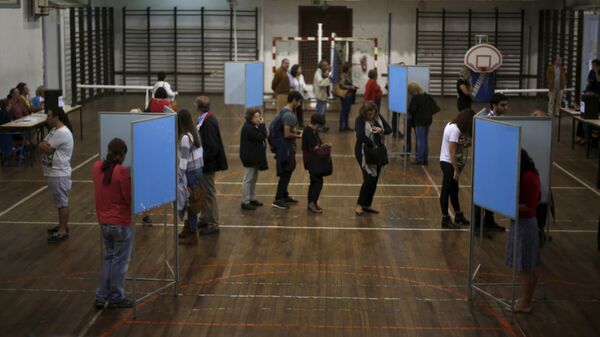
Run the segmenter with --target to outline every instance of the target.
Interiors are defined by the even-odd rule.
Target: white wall
[[[428,11],[445,9],[454,11],[471,9],[482,11],[492,11],[496,5],[501,11],[525,9],[525,54],[531,49],[530,60],[525,59],[525,73],[535,74],[537,70],[537,35],[539,9],[561,8],[561,1],[551,0],[512,1],[504,0],[495,1],[475,0],[438,1],[386,0],[331,1],[327,4],[334,6],[346,6],[353,9],[353,37],[377,37],[379,41],[379,59],[380,73],[386,72],[385,67],[388,63],[387,56],[389,48],[388,43],[388,13],[392,13],[392,22],[391,63],[405,62],[407,64],[413,64],[415,59],[416,9],[421,2],[419,9]],[[265,63],[265,92],[270,91],[270,82],[272,78],[272,36],[298,36],[298,6],[308,6],[312,2],[308,0],[237,0],[239,10],[259,8],[259,36],[262,36],[262,59]],[[114,0],[93,0],[92,6],[115,6],[115,41],[116,67],[120,70],[121,7],[126,4],[130,8],[142,9],[148,6],[155,8],[199,8],[203,6],[212,9],[227,9],[228,5],[226,0],[183,0],[179,1],[141,0],[118,1]],[[282,48],[282,54],[275,63],[285,56],[293,63],[298,61],[297,47]],[[528,45],[529,30],[531,30],[531,46]],[[536,87],[535,80],[531,80],[530,87]]]
[[[0,8],[0,21],[2,25],[2,29],[0,29],[0,41],[2,41],[2,51],[0,54],[0,66],[2,70],[0,78],[0,98],[4,98],[8,94],[10,89],[14,87],[20,82],[27,82],[33,95],[35,88],[43,83],[43,55],[42,32],[41,21],[32,21],[27,16],[27,5],[28,1],[21,1],[21,8]]]

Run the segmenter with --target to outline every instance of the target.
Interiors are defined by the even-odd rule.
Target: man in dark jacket
[[[206,201],[206,208],[200,215],[198,223],[201,228],[199,235],[204,235],[215,234],[219,232],[219,218],[217,201],[216,197],[215,174],[218,171],[223,171],[228,169],[227,160],[217,118],[210,112],[210,102],[208,97],[204,96],[199,96],[196,100],[197,111],[200,115],[198,119],[198,129],[202,143],[204,164],[203,169],[203,174],[200,180],[200,185],[205,195]]]
[[[242,186],[242,201],[241,208],[245,210],[254,210],[263,204],[256,200],[256,184],[259,170],[265,170],[268,168],[266,156],[266,145],[267,131],[259,108],[249,108],[246,112],[246,119],[241,131],[240,142],[240,156],[243,166],[244,174]]]

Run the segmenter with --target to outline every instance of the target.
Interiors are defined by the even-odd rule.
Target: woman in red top
[[[105,160],[99,160],[94,164],[92,169],[96,203],[96,210],[98,221],[101,225],[101,230],[105,247],[104,258],[99,285],[96,291],[96,298],[95,305],[97,309],[103,309],[107,304],[111,308],[128,308],[133,306],[133,301],[125,297],[125,278],[129,263],[132,245],[131,212],[131,180],[128,167],[121,166],[127,153],[127,147],[123,140],[116,138],[108,144],[108,153]]]
[[[150,101],[146,110],[147,112],[160,113],[164,113],[164,106],[170,106],[172,102],[168,99],[168,95],[165,88],[159,87],[156,91],[154,97]]]
[[[381,88],[377,82],[378,73],[376,69],[371,69],[368,73],[369,79],[366,84],[364,98],[365,101],[371,101],[375,102],[379,112],[380,108],[381,99],[383,95]]]
[[[514,308],[515,312],[529,313],[532,309],[532,299],[539,275],[540,253],[539,231],[536,216],[536,210],[541,194],[541,185],[538,173],[536,169],[533,161],[525,150],[521,149],[520,183],[519,202],[519,219],[518,234],[515,255],[513,259],[513,252],[515,229],[515,225],[511,223],[509,234],[509,238],[506,249],[506,265],[511,268],[516,262],[516,269],[519,273],[520,282],[521,284],[519,297]]]

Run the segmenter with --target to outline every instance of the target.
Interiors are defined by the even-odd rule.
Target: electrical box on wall
[[[49,11],[48,0],[31,0],[31,5],[33,14],[36,16],[45,16],[49,15]]]

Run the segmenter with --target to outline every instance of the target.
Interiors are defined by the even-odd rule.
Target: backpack
[[[280,112],[270,124],[269,127],[269,133],[267,138],[269,145],[271,153],[276,153],[276,149],[279,139],[283,137],[283,128],[282,115],[288,110],[283,108]]]

